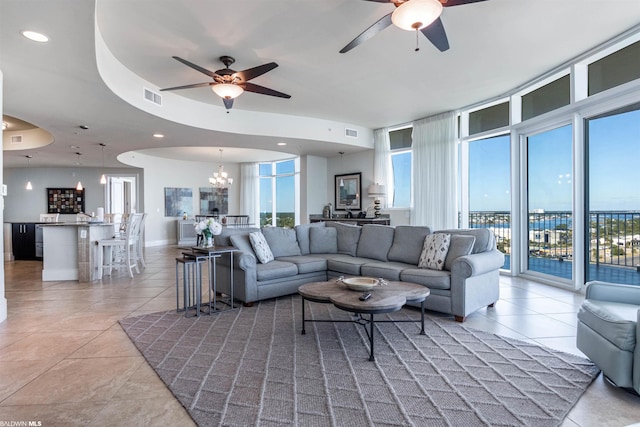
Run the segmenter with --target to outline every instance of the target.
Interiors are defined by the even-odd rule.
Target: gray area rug
[[[308,323],[306,335],[301,335],[301,297],[294,296],[261,302],[253,307],[188,319],[181,313],[170,311],[123,319],[120,323],[142,354],[199,425],[275,426],[280,425],[315,426],[413,425],[420,426],[471,426],[482,425],[505,426],[558,426],[599,372],[590,361],[573,355],[512,339],[469,329],[446,318],[426,317],[426,335],[419,335],[419,323],[382,323],[376,332],[376,362],[368,362],[368,339],[362,326],[350,323]],[[326,304],[309,303],[309,312],[314,319],[351,319],[350,314]],[[389,316],[396,319],[419,318],[419,310],[407,308]]]

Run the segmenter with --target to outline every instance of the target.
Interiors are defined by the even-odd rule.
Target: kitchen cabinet
[[[34,260],[38,259],[36,256],[36,223],[12,223],[12,243],[14,259],[17,260]]]

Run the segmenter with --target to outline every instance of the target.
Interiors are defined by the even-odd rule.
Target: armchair
[[[632,389],[640,393],[640,324],[640,286],[636,286],[595,281],[587,283],[586,297],[578,311],[577,347],[602,370],[604,376],[619,387]]]

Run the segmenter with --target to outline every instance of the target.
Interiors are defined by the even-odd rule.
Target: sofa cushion
[[[249,233],[249,238],[254,251],[256,256],[260,263],[265,264],[270,262],[274,260],[274,257],[264,236],[260,231]]]
[[[249,238],[249,234],[234,234],[229,236],[230,241],[230,245],[234,246],[239,250],[243,252],[251,254],[255,257],[255,253],[252,246]]]
[[[277,260],[262,264],[257,264],[256,269],[256,277],[258,281],[263,281],[287,277],[296,276],[298,273],[298,269],[295,264],[283,261]]]
[[[470,255],[475,242],[475,236],[467,235],[460,235],[452,234],[445,262],[444,269],[451,271],[451,268],[455,260],[461,256]]]
[[[305,255],[303,256],[295,256],[283,257],[276,259],[279,261],[289,262],[296,265],[298,269],[298,273],[301,274],[324,271],[328,270],[327,269],[327,259],[319,257],[315,257],[311,255]]]
[[[337,222],[331,222],[326,225],[335,228],[337,231],[337,235],[338,253],[356,256],[358,244],[360,238],[362,227],[357,225],[345,224]]]
[[[361,266],[361,275],[376,278],[382,278],[393,281],[399,281],[401,272],[408,268],[414,268],[416,267],[409,264],[397,262],[370,262]]]
[[[422,251],[425,237],[430,233],[430,228],[421,226],[404,226],[400,225],[395,227],[393,242],[388,254],[389,261],[396,261],[414,265],[417,265]]]
[[[482,228],[478,228],[476,229],[458,229],[440,230],[435,232],[442,233],[464,235],[473,235],[476,239],[472,252],[472,254],[490,251],[496,248],[496,243],[494,233],[490,229]]]
[[[400,277],[401,281],[420,284],[432,289],[436,289],[449,290],[451,287],[451,273],[444,270],[420,269],[416,268],[414,269],[406,269],[401,272]]]
[[[443,270],[445,265],[446,258],[449,248],[451,237],[451,235],[446,233],[436,233],[425,236],[423,249],[417,267],[438,270]]]
[[[633,352],[636,345],[637,312],[639,308],[637,305],[597,300],[585,299],[582,304],[577,315],[578,319],[594,331],[609,341],[622,350]]]
[[[369,259],[349,256],[349,255],[339,254],[328,258],[327,261],[328,270],[333,271],[337,273],[348,275],[354,275],[358,276],[361,275],[361,266],[372,261]]]
[[[319,253],[337,253],[337,229],[330,227],[326,227],[324,228],[312,228],[309,230],[310,242],[309,246],[310,248],[310,254]]]
[[[362,228],[357,250],[357,257],[368,258],[383,261],[388,261],[388,254],[393,242],[394,234],[394,228],[390,226],[371,224],[365,224]]]
[[[294,229],[278,227],[264,227],[262,232],[272,253],[275,258],[286,256],[292,256],[301,255],[301,251],[297,241],[296,231]]]
[[[309,242],[309,232],[310,228],[314,227],[318,227],[325,228],[325,222],[317,222],[315,223],[303,224],[295,226],[296,235],[301,254],[302,255],[306,255],[310,253]]]

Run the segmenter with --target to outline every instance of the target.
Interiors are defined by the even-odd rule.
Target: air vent
[[[162,97],[161,95],[146,88],[144,88],[144,99],[153,103],[159,106],[162,106]]]
[[[345,136],[355,138],[359,137],[358,136],[358,131],[354,129],[345,128]]]
[[[16,136],[11,136],[10,143],[13,144],[21,144],[23,141],[23,139],[21,135],[14,135]]]

